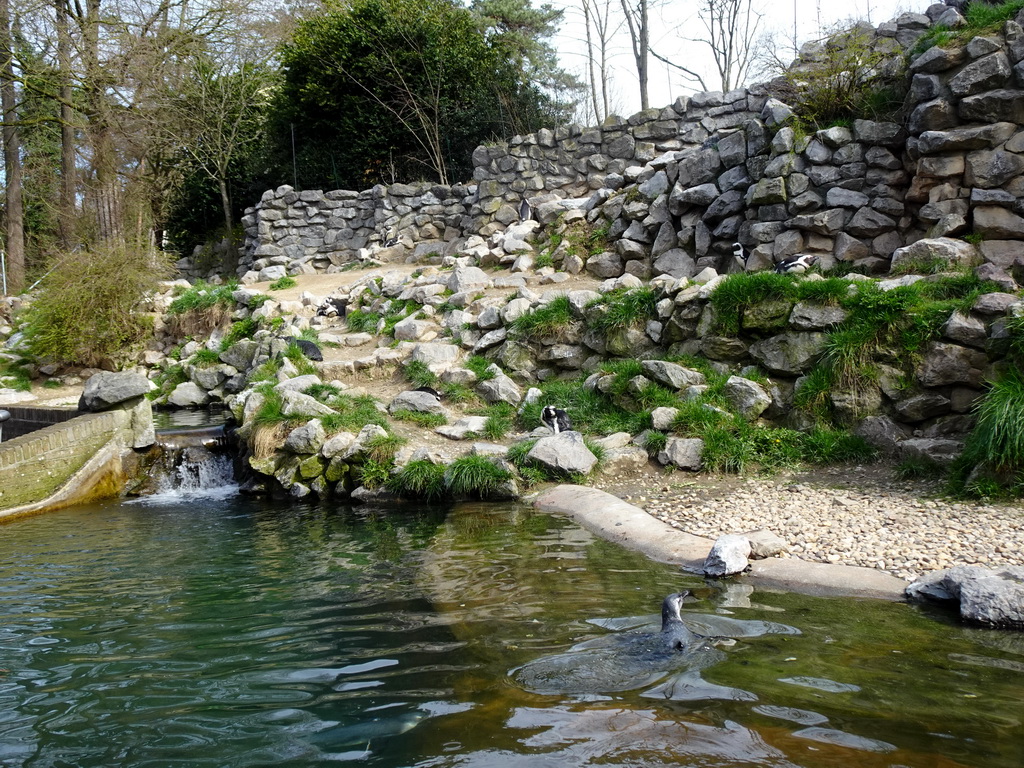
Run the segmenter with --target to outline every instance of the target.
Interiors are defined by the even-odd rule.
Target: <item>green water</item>
[[[899,604],[813,598],[694,579],[594,538],[565,520],[514,507],[465,506],[454,510],[377,510],[276,505],[232,497],[84,507],[0,526],[0,766],[10,767],[167,766],[326,766],[348,761],[375,766],[871,766],[1020,768],[1024,762],[1024,635],[962,628],[944,617]],[[612,693],[542,695],[525,691],[511,671],[608,632],[590,621],[633,627],[641,620],[611,621],[656,613],[663,595],[683,587],[695,592],[686,616],[768,621],[795,628],[800,634],[754,634],[717,647],[716,662],[700,672],[706,682],[742,691],[744,700],[649,698],[650,686]]]

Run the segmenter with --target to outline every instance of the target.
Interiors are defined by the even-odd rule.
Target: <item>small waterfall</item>
[[[163,502],[199,498],[225,498],[238,493],[238,485],[235,480],[230,442],[224,425],[213,427],[166,430],[159,431],[155,458],[148,471],[148,477],[135,492],[146,499],[159,500]]]

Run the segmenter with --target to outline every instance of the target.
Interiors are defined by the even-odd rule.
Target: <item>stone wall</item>
[[[451,186],[397,184],[360,192],[297,192],[287,187],[265,193],[260,205],[246,211],[247,254],[238,272],[250,281],[291,273],[340,269],[355,259],[420,260],[431,254],[451,255],[465,250],[467,240],[478,236],[497,248],[506,229],[519,222],[521,201],[530,202],[530,216],[546,226],[569,210],[585,211],[588,221],[605,229],[610,249],[587,267],[600,278],[621,275],[690,277],[709,266],[721,271],[765,269],[794,254],[814,253],[823,269],[845,260],[863,271],[887,273],[895,250],[926,237],[973,235],[982,241],[979,255],[996,270],[1008,270],[1019,258],[1024,237],[1024,11],[1000,30],[959,48],[931,48],[911,60],[907,77],[909,92],[906,124],[863,120],[806,135],[793,128],[793,111],[761,85],[723,93],[703,93],[623,119],[613,116],[597,127],[563,126],[476,149],[472,184]],[[934,22],[957,26],[957,11],[935,4],[924,14],[906,14],[873,30],[873,45],[889,53],[894,64]],[[733,242],[748,248],[745,264],[733,263]],[[809,49],[800,54],[807,67],[821,51]]]

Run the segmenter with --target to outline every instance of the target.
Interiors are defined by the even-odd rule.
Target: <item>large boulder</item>
[[[661,465],[672,465],[685,470],[698,471],[703,468],[702,456],[704,441],[699,438],[668,437],[664,449],[658,453],[657,459]]]
[[[705,376],[699,372],[674,363],[658,360],[644,360],[640,365],[647,376],[661,384],[675,390],[681,390],[692,385],[706,384]]]
[[[314,454],[320,451],[326,440],[326,433],[319,419],[314,419],[291,431],[286,438],[283,446],[285,450],[298,454]]]
[[[704,562],[702,570],[706,576],[718,577],[741,573],[749,567],[748,559],[751,553],[751,543],[744,535],[728,534],[718,537]]]
[[[513,380],[502,372],[497,366],[492,364],[487,370],[494,374],[492,378],[477,385],[477,391],[488,403],[506,402],[516,406],[522,398],[522,392]]]
[[[997,569],[989,569],[976,566],[956,566],[951,568],[931,573],[912,583],[905,589],[908,600],[959,603],[960,617],[967,622],[1000,628],[1024,629],[1024,566],[1008,566]]]
[[[204,406],[210,402],[210,395],[204,390],[193,382],[189,381],[178,384],[171,393],[168,398],[168,403],[177,407],[186,408]]]
[[[93,412],[103,411],[125,402],[144,396],[154,387],[144,375],[130,372],[99,372],[88,378],[78,404],[79,410]]]
[[[392,401],[388,407],[389,413],[393,414],[400,411],[409,411],[421,413],[448,415],[448,411],[442,406],[438,396],[432,392],[416,390],[400,392]]]
[[[978,252],[975,246],[964,241],[951,238],[931,238],[917,241],[907,246],[897,249],[893,252],[891,265],[894,270],[905,262],[922,264],[935,260],[940,260],[952,267],[967,265],[972,265],[979,260]]]
[[[826,333],[784,333],[755,343],[749,349],[749,355],[770,372],[783,375],[796,376],[807,371],[814,365],[824,352],[827,341]]]
[[[730,376],[725,385],[723,395],[731,407],[747,420],[757,419],[771,404],[772,398],[760,385],[753,381],[739,376]]]
[[[597,463],[597,458],[585,445],[581,433],[574,431],[568,431],[539,439],[527,455],[528,460],[542,465],[550,470],[568,474],[588,474]]]

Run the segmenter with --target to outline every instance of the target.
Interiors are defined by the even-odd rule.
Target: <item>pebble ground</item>
[[[811,561],[872,567],[911,581],[926,572],[961,564],[976,564],[984,566],[1024,565],[1024,504],[974,503],[944,499],[936,482],[895,480],[887,467],[842,467],[811,474],[742,479],[720,478],[710,482],[699,476],[692,480],[680,480],[680,474],[664,476],[644,488],[636,486],[617,494],[677,529],[714,539],[723,534],[768,529],[789,542],[788,555]]]

